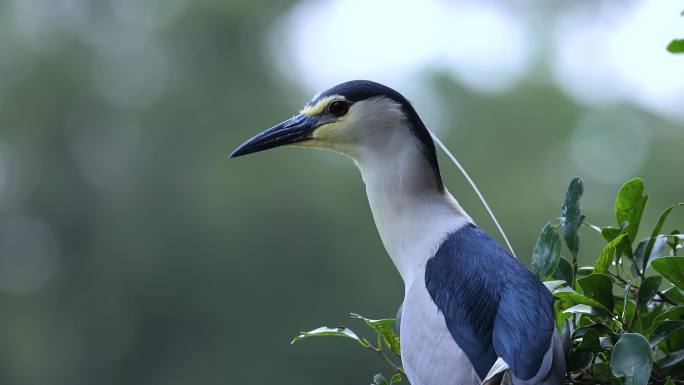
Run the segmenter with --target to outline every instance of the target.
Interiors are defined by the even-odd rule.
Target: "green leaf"
[[[593,299],[583,295],[576,292],[571,288],[567,287],[563,287],[553,291],[554,296],[562,300],[577,304],[582,304],[590,306],[598,310],[602,310],[610,313],[611,311],[599,302]]]
[[[561,228],[566,245],[575,258],[579,250],[580,237],[578,231],[585,217],[581,212],[580,204],[579,202],[584,190],[582,179],[578,177],[574,177],[571,181],[565,196],[561,212]]]
[[[601,234],[604,239],[606,242],[610,242],[614,239],[619,235],[621,234],[622,230],[622,229],[617,228],[609,226],[608,226],[601,229]]]
[[[598,226],[591,224],[585,221],[583,221],[583,225],[591,229],[600,235],[602,234],[602,229]]]
[[[393,375],[390,381],[390,385],[394,384],[399,383],[402,381],[402,377],[400,373],[397,373]]]
[[[373,384],[371,385],[388,385],[388,383],[384,376],[380,373],[377,373],[373,378]]]
[[[653,325],[657,327],[661,323],[668,320],[684,320],[684,306],[678,305],[680,306],[675,306],[668,309],[662,313],[657,316],[653,321]]]
[[[588,330],[593,329],[597,331],[599,335],[604,335],[611,331],[607,326],[601,323],[594,323],[577,328],[572,334],[572,338],[577,338],[583,336]]]
[[[577,282],[581,288],[584,295],[597,301],[612,311],[614,304],[614,299],[612,291],[613,282],[607,275],[595,273],[579,279],[578,278]]]
[[[578,338],[583,336],[591,330],[596,331],[598,335],[603,335],[608,334],[612,331],[605,325],[600,323],[595,323],[589,325],[583,326],[576,329],[572,334],[572,339]]]
[[[554,280],[550,281],[544,281],[543,283],[547,288],[548,290],[552,292],[556,289],[567,284],[568,283],[564,280]]]
[[[568,361],[568,365],[567,369],[569,372],[573,372],[587,368],[591,363],[593,361],[594,355],[592,352],[582,351],[571,351]]]
[[[646,310],[647,305],[649,301],[653,299],[659,288],[663,277],[657,276],[651,276],[646,278],[641,282],[641,286],[639,288],[637,300],[637,308],[641,310]]]
[[[594,308],[590,306],[582,304],[577,304],[567,309],[563,310],[563,313],[570,314],[595,314]]]
[[[353,331],[345,327],[339,327],[336,328],[322,327],[312,330],[308,332],[302,332],[296,337],[291,341],[291,345],[303,339],[311,337],[330,336],[349,338],[357,341],[360,345],[364,347],[368,347],[368,343],[362,339],[357,336]]]
[[[556,271],[552,278],[559,280],[562,280],[566,282],[571,282],[573,278],[572,268],[569,262],[565,258],[561,257]]]
[[[560,257],[560,246],[561,248],[560,238],[555,226],[548,223],[543,227],[532,254],[532,271],[542,280],[553,275],[557,268]]]
[[[650,346],[654,347],[666,339],[672,334],[683,327],[684,327],[684,320],[669,320],[663,322],[656,327],[651,336],[649,340]]]
[[[667,297],[670,300],[676,303],[680,304],[684,304],[684,293],[681,292],[678,288],[673,286],[663,292]]]
[[[664,348],[663,350],[671,352],[684,349],[684,327],[678,328],[665,338],[659,346],[660,347]],[[676,322],[674,321],[666,321],[669,322]]]
[[[669,307],[664,304],[654,302],[652,306],[645,309],[639,313],[637,318],[633,322],[631,331],[645,335],[646,337],[650,336],[651,332],[655,327],[654,323],[656,318],[661,314]]]
[[[642,271],[645,271],[654,246],[657,238],[667,218],[673,209],[674,209],[675,205],[672,205],[667,208],[663,212],[660,216],[658,221],[652,232],[647,244],[646,248],[644,252],[643,260],[641,268],[642,268]]]
[[[599,334],[595,329],[588,329],[584,335],[582,336],[582,340],[578,346],[577,345],[577,350],[591,350],[600,349]]]
[[[678,364],[684,360],[684,350],[679,350],[668,355],[659,362],[659,366],[664,369],[674,366]],[[674,385],[674,382],[669,377],[665,385]]]
[[[670,248],[671,250],[671,254],[669,255],[676,256],[677,254],[677,250],[680,246],[679,243],[680,240],[684,239],[684,237],[680,232],[679,230],[675,229],[668,235],[661,235],[658,237],[664,237],[669,240],[667,240],[667,244]]]
[[[680,257],[665,257],[654,259],[651,264],[652,268],[676,286],[679,290],[684,290],[684,257],[678,256]]]
[[[626,376],[625,385],[647,385],[652,371],[653,359],[649,344],[645,337],[640,334],[632,333],[626,333],[621,336],[619,340],[615,345],[611,355],[610,365],[613,373],[616,377]]]
[[[609,364],[605,362],[595,362],[592,368],[592,374],[593,380],[598,381],[595,383],[611,384],[615,383],[614,381],[614,377],[610,368]]]
[[[684,39],[673,39],[668,45],[666,49],[670,52],[673,53],[684,53]]]
[[[395,320],[393,319],[380,319],[376,320],[367,318],[358,314],[351,313],[352,318],[361,319],[370,327],[375,330],[377,334],[381,337],[383,341],[396,355],[400,356],[400,340],[393,327]]]
[[[601,252],[599,257],[594,265],[594,273],[606,273],[611,264],[616,256],[616,250],[618,246],[626,236],[628,234],[621,234],[605,245]]]
[[[638,267],[639,271],[634,270],[637,276],[642,272],[645,272],[649,262],[651,260],[664,255],[665,246],[667,245],[667,239],[663,236],[656,236],[653,240],[653,246],[646,257],[646,250],[651,240],[651,238],[644,239],[639,243],[634,251],[634,263],[633,268]]]
[[[640,178],[635,178],[628,181],[620,188],[615,204],[615,210],[617,223],[621,224],[626,221],[629,225],[627,232],[630,243],[635,240],[639,227],[640,221],[649,196],[643,194],[644,188],[644,181]]]

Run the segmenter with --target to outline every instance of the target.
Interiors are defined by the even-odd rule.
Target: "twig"
[[[377,348],[369,344],[368,349],[378,354],[390,367],[401,375],[404,380],[407,380],[407,378],[404,371],[401,367],[397,365],[388,357],[387,356],[381,348]]]

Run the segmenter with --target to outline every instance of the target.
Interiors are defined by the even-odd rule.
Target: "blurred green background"
[[[578,175],[585,179],[584,208],[591,224],[614,225],[613,198],[621,182],[635,175],[644,177],[650,199],[642,230],[645,234],[666,204],[684,200],[681,178],[684,152],[684,61],[663,48],[672,38],[684,36],[678,1],[578,2],[443,2],[335,1],[101,0],[0,0],[0,384],[366,384],[383,363],[347,341],[311,340],[290,347],[289,341],[297,332],[321,326],[353,325],[349,311],[372,317],[393,316],[402,298],[403,287],[376,234],[360,176],[350,161],[329,152],[282,149],[229,161],[226,155],[243,140],[296,112],[315,93],[344,80],[365,78],[382,81],[408,95],[430,128],[438,132],[478,183],[525,264],[544,221],[559,215],[561,199],[571,177]],[[477,199],[458,172],[440,156],[446,185],[482,227],[496,234]],[[593,258],[601,243],[596,234],[584,230],[582,258]],[[684,210],[678,210],[669,221],[684,230]]]

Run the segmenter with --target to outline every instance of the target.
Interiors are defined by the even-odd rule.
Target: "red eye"
[[[333,102],[329,105],[328,109],[331,114],[337,117],[340,117],[345,115],[348,111],[351,105],[347,102],[338,100]]]

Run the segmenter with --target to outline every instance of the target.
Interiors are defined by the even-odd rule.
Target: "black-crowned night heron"
[[[562,348],[555,326],[552,295],[540,281],[518,260],[477,226],[443,185],[432,137],[411,105],[400,93],[378,83],[357,80],[340,84],[314,97],[299,114],[259,134],[238,147],[230,156],[235,157],[284,145],[330,149],[351,157],[360,169],[375,222],[383,243],[406,286],[400,326],[402,363],[412,385],[464,385],[499,382],[507,369],[511,374],[505,377],[515,384],[562,384],[565,374],[565,362]]]

